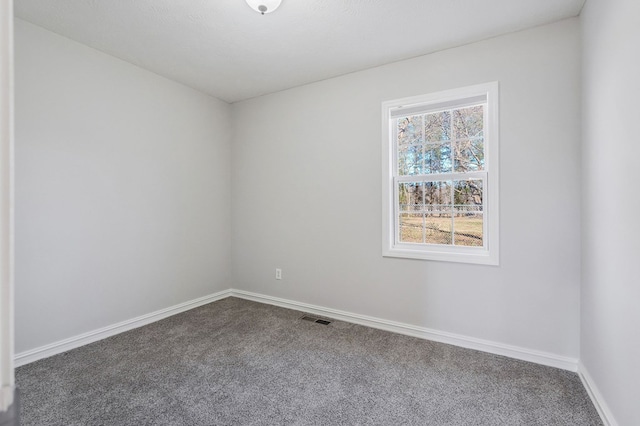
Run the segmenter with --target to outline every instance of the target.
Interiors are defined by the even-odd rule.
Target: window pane
[[[399,119],[397,120],[398,132],[398,145],[407,144],[419,144],[423,142],[423,115],[417,115]]]
[[[399,201],[399,242],[424,243],[423,232],[423,210],[424,206],[423,201],[423,182],[399,183],[398,193]]]
[[[449,245],[452,244],[452,237],[451,228],[452,224],[451,211],[447,213],[443,212],[426,215],[425,222],[425,242],[431,244],[445,244]]]
[[[427,210],[437,212],[444,210],[450,212],[452,203],[451,196],[451,181],[433,181],[424,183],[425,201],[425,206]]]
[[[452,222],[451,181],[434,181],[424,183],[426,219],[425,220],[425,242],[432,244],[452,244],[451,230]]]
[[[466,246],[483,246],[483,223],[484,219],[483,202],[483,179],[464,179],[466,180],[414,182],[398,183],[399,229],[399,242],[421,243]]]
[[[483,183],[481,179],[470,179],[466,180],[462,180],[454,181],[454,205],[468,208],[475,207],[481,208],[483,203]]]
[[[457,139],[478,137],[483,136],[483,105],[475,106],[453,110],[454,128],[454,138]]]
[[[424,162],[423,160],[424,154],[422,145],[399,145],[398,150],[398,175],[414,175],[423,173]]]
[[[469,179],[471,180],[454,181],[454,244],[462,246],[483,246],[483,182],[479,179]]]
[[[425,117],[425,140],[434,142],[451,140],[450,130],[451,131],[451,111],[445,111],[440,113],[426,114]]]
[[[452,165],[451,156],[451,147],[450,143],[441,143],[439,144],[427,144],[424,148],[424,166],[422,170],[424,174],[437,173],[442,173],[451,172]]]
[[[455,240],[455,246],[483,246],[483,213],[477,214],[461,215],[457,214],[454,218]]]
[[[423,243],[424,241],[423,213],[400,213],[399,232],[399,236],[400,242],[407,243]]]
[[[467,172],[484,170],[484,143],[483,138],[475,138],[473,139],[464,139],[454,142],[454,160],[455,172]]]
[[[410,182],[408,183],[400,183],[398,189],[398,203],[400,212],[419,212],[423,211],[423,182]]]

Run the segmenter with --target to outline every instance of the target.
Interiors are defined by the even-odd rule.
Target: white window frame
[[[416,259],[444,261],[491,265],[499,265],[499,142],[498,125],[499,111],[498,107],[499,89],[498,81],[418,96],[382,102],[382,168],[383,256]],[[399,176],[398,171],[396,117],[401,111],[418,114],[446,109],[462,107],[467,103],[477,103],[478,98],[487,103],[484,109],[484,170],[475,172],[455,172],[429,175],[429,180],[457,180],[461,178],[477,178],[483,180],[483,247],[475,247],[419,243],[401,243],[398,238],[398,197],[396,193],[399,181],[416,181],[416,176]]]

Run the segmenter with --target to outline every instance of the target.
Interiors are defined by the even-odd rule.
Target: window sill
[[[400,248],[390,248],[383,251],[383,257],[412,259],[451,262],[499,266],[499,262],[498,255],[481,248],[476,249],[470,248],[456,248],[455,251],[448,251],[444,249],[440,250],[436,248],[427,250],[423,249],[414,249],[404,247]]]

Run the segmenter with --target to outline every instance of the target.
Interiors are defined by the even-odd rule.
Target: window
[[[498,265],[498,83],[495,82],[383,103],[383,256]]]

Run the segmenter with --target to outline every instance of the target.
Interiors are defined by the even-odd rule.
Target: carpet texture
[[[234,298],[228,298],[169,318],[17,369],[16,375],[21,394],[21,425],[515,425],[602,425],[576,373],[336,321],[326,325],[301,320],[301,312]]]

